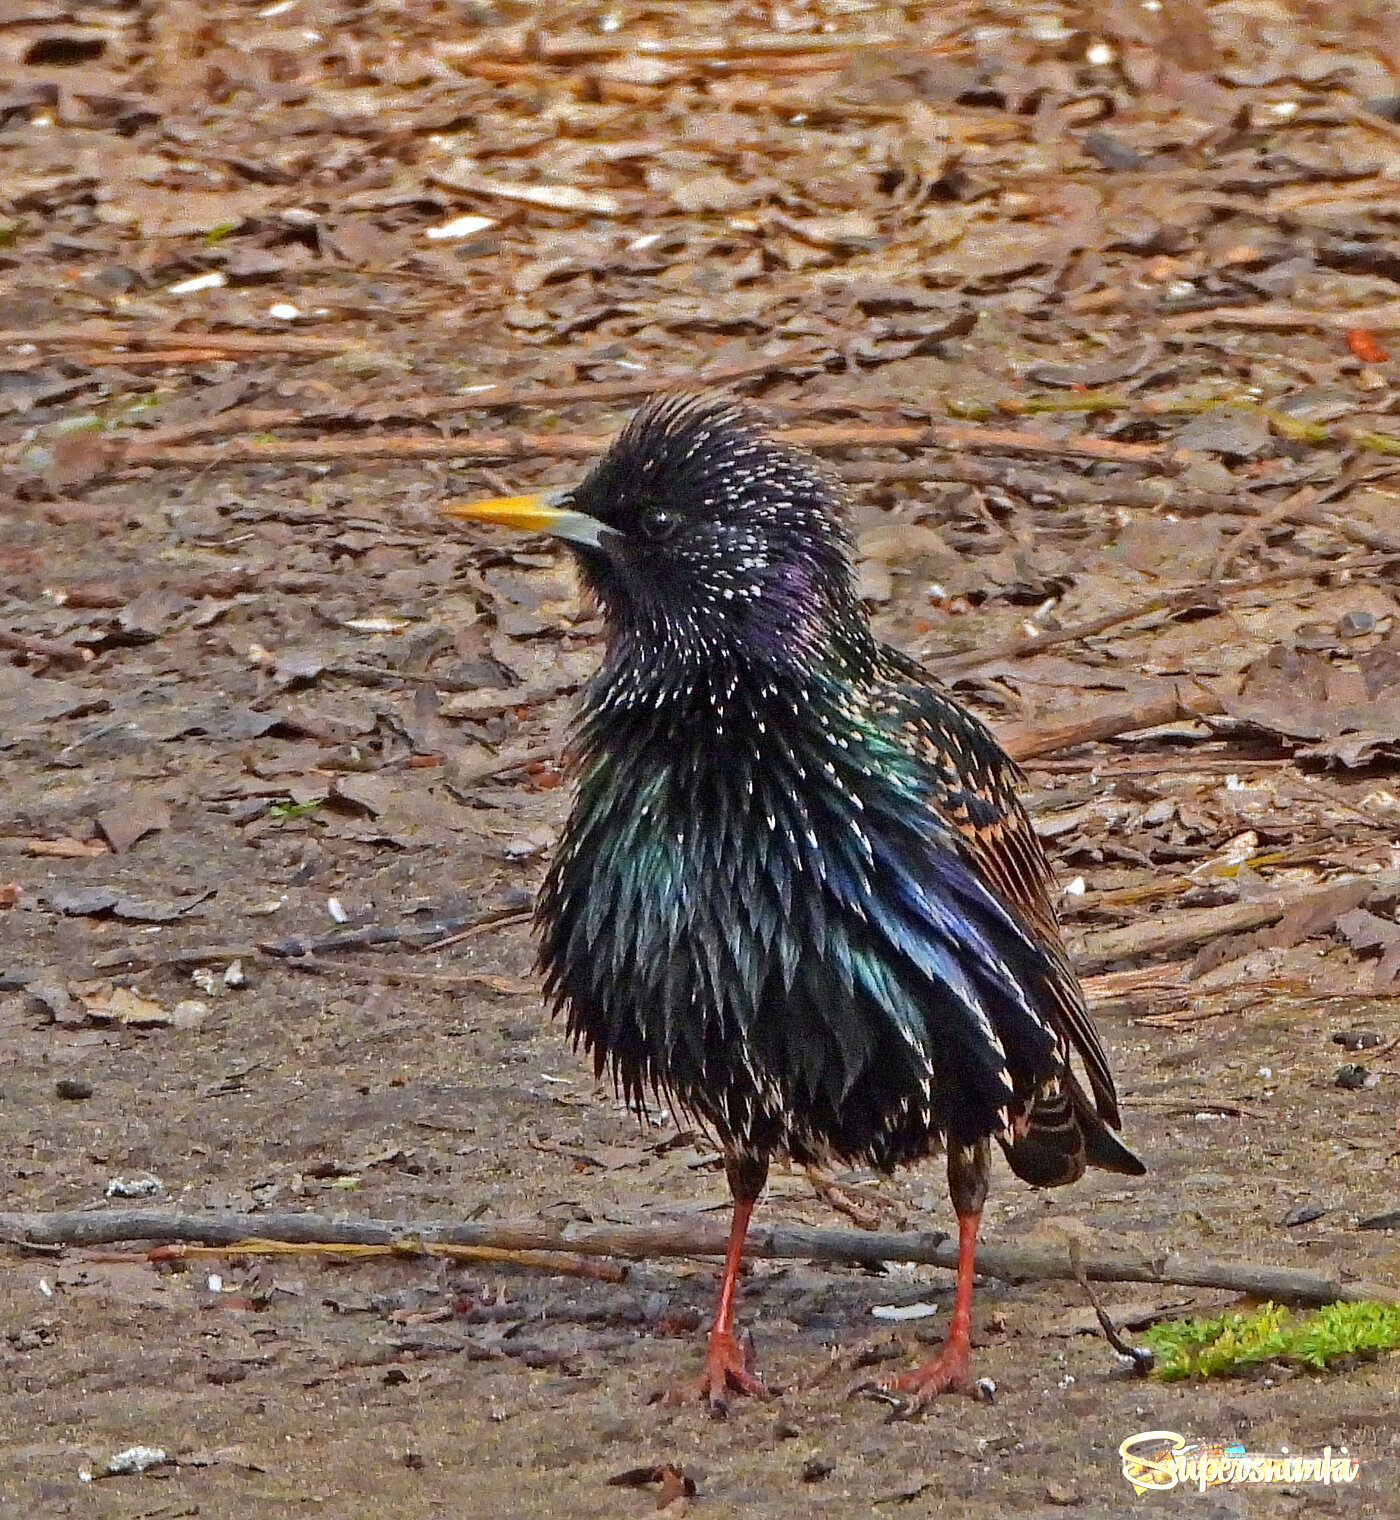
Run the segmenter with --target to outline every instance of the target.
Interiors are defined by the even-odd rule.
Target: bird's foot
[[[923,1412],[933,1400],[943,1393],[952,1392],[964,1394],[982,1402],[993,1402],[996,1386],[988,1379],[973,1380],[969,1371],[969,1347],[965,1343],[946,1346],[937,1357],[908,1372],[863,1381],[850,1388],[848,1396],[864,1395],[892,1404],[891,1420],[911,1419]]]
[[[722,1418],[727,1414],[732,1391],[765,1400],[768,1396],[768,1391],[761,1379],[749,1369],[749,1353],[733,1334],[726,1332],[712,1332],[709,1340],[704,1369],[698,1381],[698,1392],[714,1416]]]

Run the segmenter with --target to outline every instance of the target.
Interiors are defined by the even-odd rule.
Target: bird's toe
[[[994,1402],[995,1385],[989,1378],[973,1379],[969,1371],[966,1354],[943,1354],[912,1371],[859,1382],[848,1389],[848,1397],[869,1397],[891,1405],[890,1421],[916,1418],[939,1396],[946,1393],[960,1393],[981,1402]]]
[[[726,1333],[711,1336],[706,1355],[705,1365],[698,1382],[698,1391],[713,1416],[721,1419],[728,1414],[733,1393],[766,1400],[770,1394],[762,1379],[750,1370],[748,1350],[733,1336]]]

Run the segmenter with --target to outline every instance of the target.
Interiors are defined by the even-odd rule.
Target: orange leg
[[[767,1163],[745,1158],[725,1163],[734,1202],[732,1221],[716,1312],[708,1342],[704,1369],[698,1388],[713,1413],[721,1416],[727,1412],[729,1390],[756,1397],[767,1397],[763,1382],[749,1370],[746,1352],[733,1332],[733,1308],[745,1237],[755,1203],[767,1178]]]
[[[971,1320],[977,1235],[986,1192],[988,1149],[985,1141],[969,1147],[957,1146],[950,1140],[948,1166],[950,1185],[959,1225],[959,1240],[955,1298],[951,1320],[942,1349],[936,1356],[909,1372],[859,1384],[852,1392],[867,1392],[882,1396],[905,1396],[900,1400],[899,1417],[908,1418],[922,1411],[938,1395],[951,1391],[979,1397],[979,1390],[969,1374]]]

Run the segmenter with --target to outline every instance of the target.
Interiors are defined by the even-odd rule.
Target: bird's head
[[[445,506],[445,514],[550,534],[568,544],[605,616],[610,639],[686,656],[687,662],[735,655],[767,663],[798,663],[821,651],[839,630],[863,624],[852,578],[850,540],[838,516],[839,487],[813,457],[770,438],[740,403],[710,395],[664,394],[643,406],[578,485],[537,494]]]

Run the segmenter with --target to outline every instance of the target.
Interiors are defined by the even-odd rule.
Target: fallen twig
[[[89,344],[132,349],[181,348],[207,352],[254,354],[288,352],[311,354],[335,354],[368,346],[365,339],[348,336],[336,337],[291,331],[262,333],[202,332],[173,328],[136,329],[98,324],[0,330],[0,346],[20,344],[47,346]]]
[[[515,746],[481,759],[466,760],[457,755],[449,756],[447,771],[450,787],[464,791],[485,781],[511,772],[558,759],[559,751],[555,744]]]
[[[1301,566],[1248,580],[1208,581],[1164,590],[1154,596],[1086,622],[1010,640],[990,648],[926,661],[940,678],[975,670],[996,662],[1025,657],[1053,647],[1093,637],[1108,630],[1160,612],[1179,612],[1189,608],[1219,607],[1227,595],[1245,595],[1274,586],[1310,579],[1319,574],[1317,565]],[[1342,564],[1328,564],[1328,570],[1359,569],[1386,562],[1386,556]],[[1214,715],[1217,711],[1193,702],[1193,712]],[[1160,721],[1174,721],[1176,715]]]
[[[1146,600],[1086,622],[1009,641],[991,648],[929,661],[931,669],[941,677],[978,669],[992,663],[1033,655],[1046,649],[1092,637],[1129,622],[1164,611],[1180,611],[1192,606],[1215,601],[1219,588],[1191,586],[1161,593]],[[1242,589],[1252,589],[1258,582],[1246,584]],[[1314,573],[1299,571],[1298,578]]]
[[[860,49],[895,47],[903,40],[898,33],[852,32],[739,32],[711,37],[650,37],[631,34],[563,33],[550,37],[514,28],[485,34],[478,41],[438,43],[436,54],[457,67],[480,56],[525,61],[579,60],[620,54],[659,57],[726,59],[748,55],[756,56],[825,53],[841,55]]]
[[[148,970],[163,966],[182,966],[255,959],[259,953],[257,946],[249,942],[227,944],[208,944],[170,950],[155,950],[148,946],[133,946],[101,953],[92,960],[92,967],[102,970],[119,968],[131,972]]]
[[[1244,933],[1278,921],[1293,906],[1336,890],[1339,884],[1335,879],[1324,884],[1282,891],[1267,902],[1237,902],[1206,908],[1159,914],[1121,928],[1087,934],[1071,958],[1078,972],[1097,971],[1117,961],[1157,956],[1227,934]],[[1371,891],[1390,890],[1400,885],[1400,871],[1390,870],[1359,878]]]
[[[228,1247],[249,1240],[275,1240],[304,1245],[463,1245],[513,1251],[560,1251],[583,1256],[612,1256],[630,1259],[724,1256],[728,1232],[717,1225],[687,1223],[670,1226],[570,1225],[561,1228],[533,1222],[463,1223],[334,1218],[315,1214],[242,1214],[123,1209],[47,1213],[0,1213],[0,1239],[17,1246],[95,1246],[133,1240],[182,1241]],[[1400,1303],[1400,1292],[1384,1285],[1344,1280],[1306,1269],[1188,1257],[1166,1252],[1158,1257],[1085,1257],[1080,1264],[1090,1280],[1156,1283],[1222,1289],[1252,1296],[1304,1303],[1373,1300]],[[744,1253],[750,1258],[791,1259],[873,1265],[889,1262],[914,1262],[956,1269],[957,1245],[942,1231],[900,1233],[756,1225],[750,1229]],[[978,1270],[1008,1281],[1071,1280],[1077,1276],[1065,1252],[1042,1247],[984,1244],[978,1250]]]
[[[271,1255],[289,1256],[328,1252],[360,1258],[379,1256],[427,1256],[453,1260],[513,1265],[546,1272],[617,1283],[626,1280],[626,1266],[565,1252],[504,1249],[403,1238],[389,1244],[349,1244],[293,1242],[252,1237],[225,1245],[194,1245],[181,1242],[167,1243],[139,1255],[123,1254],[114,1259],[159,1262],[212,1254]]]
[[[557,386],[484,385],[449,396],[430,396],[378,401],[351,408],[336,418],[340,424],[359,422],[369,425],[396,419],[427,420],[469,411],[526,408],[540,409],[587,403],[603,403],[642,397],[671,386],[718,386],[778,372],[795,374],[821,367],[821,352],[804,345],[785,352],[682,376],[650,373],[620,380]],[[234,408],[213,416],[130,435],[145,447],[164,447],[196,437],[239,432],[264,432],[283,427],[312,425],[323,419],[295,408],[270,409]]]
[[[1221,701],[1213,692],[1200,688],[1186,697],[1177,689],[1137,706],[1049,727],[1018,726],[997,729],[998,740],[1012,758],[1022,760],[1158,726],[1170,722],[1220,714],[1224,710]]]
[[[1249,551],[1262,544],[1268,533],[1276,527],[1296,519],[1296,514],[1304,513],[1322,498],[1322,492],[1315,486],[1305,485],[1245,525],[1225,546],[1212,575],[1212,582],[1223,582],[1238,561]]]
[[[611,443],[611,435],[502,433],[441,438],[394,436],[349,439],[337,434],[304,439],[233,439],[223,444],[165,445],[140,438],[127,441],[113,461],[115,466],[178,465],[200,468],[225,463],[363,459],[367,458],[509,460],[596,457]],[[816,451],[871,447],[973,449],[1151,464],[1168,471],[1173,467],[1166,452],[1156,447],[1088,436],[1061,439],[1026,431],[952,423],[928,425],[865,425],[805,427],[773,430],[775,438]]]
[[[1262,305],[1251,307],[1224,306],[1177,314],[1163,319],[1159,325],[1162,330],[1177,332],[1191,331],[1215,325],[1231,325],[1272,329],[1309,328],[1344,330],[1359,327],[1384,331],[1400,331],[1400,302],[1369,308],[1344,308],[1327,311],[1312,311],[1281,305]]]
[[[38,636],[22,634],[8,629],[0,628],[0,647],[15,650],[31,656],[48,659],[73,668],[91,662],[95,659],[94,651]]]
[[[412,924],[392,925],[368,925],[308,938],[293,936],[261,943],[258,949],[277,958],[297,958],[335,952],[408,944],[418,948],[428,949],[454,942],[456,938],[528,915],[529,909],[517,903],[470,914],[431,919]]]

